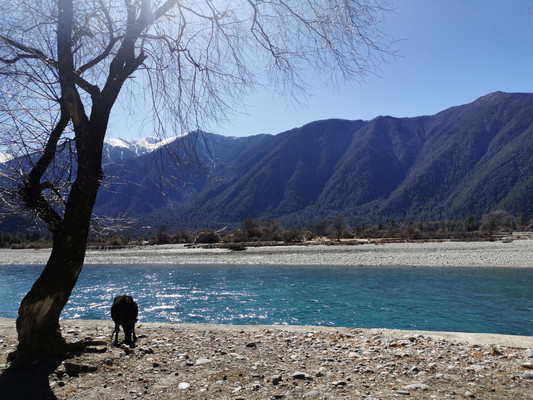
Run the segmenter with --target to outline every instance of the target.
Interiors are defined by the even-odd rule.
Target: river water
[[[232,324],[283,324],[453,331],[533,335],[533,269],[498,268],[412,267],[377,267],[217,265],[86,265],[61,318],[109,319],[112,300],[116,295],[126,293],[132,295],[139,305],[141,322],[178,322]],[[41,272],[42,266],[15,266],[1,265],[0,270],[0,318],[15,318],[20,301]]]

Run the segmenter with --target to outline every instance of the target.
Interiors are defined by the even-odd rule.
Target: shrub
[[[173,237],[173,243],[189,243],[191,242],[191,238],[189,233],[186,231],[183,230],[179,232]]]
[[[221,242],[221,238],[219,234],[212,230],[208,231],[203,231],[198,233],[194,241],[195,244],[206,244],[217,243]]]
[[[284,241],[288,243],[295,242],[299,242],[303,241],[303,234],[301,230],[294,228],[290,228],[292,229],[287,230],[283,233],[283,237]]]

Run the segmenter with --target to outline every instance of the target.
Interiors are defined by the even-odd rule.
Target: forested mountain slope
[[[106,165],[106,178],[95,209],[96,214],[104,216],[128,216],[144,224],[189,228],[237,225],[246,217],[282,219],[289,224],[306,224],[339,212],[344,213],[350,222],[372,222],[462,219],[469,215],[478,216],[501,208],[512,214],[533,214],[533,94],[513,94],[496,92],[465,105],[450,108],[435,115],[410,118],[378,117],[371,121],[326,120],[316,122],[275,135],[259,135],[240,138],[226,137],[214,134],[203,134],[195,139],[195,154],[184,153],[179,146],[183,141],[192,140],[193,135],[186,135],[158,148],[151,153],[120,160]],[[173,162],[177,153],[183,163]]]

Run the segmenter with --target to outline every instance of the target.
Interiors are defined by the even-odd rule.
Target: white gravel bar
[[[449,241],[427,242],[410,242],[377,244],[367,243],[355,245],[334,245],[320,244],[280,246],[250,247],[243,251],[233,251],[222,248],[203,248],[178,245],[142,246],[110,250],[87,250],[85,262],[89,264],[178,264],[284,265],[335,265],[358,266],[426,266],[533,268],[533,238],[519,240],[468,242]],[[21,250],[1,249],[0,254],[0,264],[45,264],[51,249],[31,250]]]

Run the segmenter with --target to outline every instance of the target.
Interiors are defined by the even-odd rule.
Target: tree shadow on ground
[[[49,384],[49,376],[61,363],[62,359],[56,358],[36,361],[28,364],[14,364],[4,370],[0,376],[0,400],[23,399],[39,400],[43,399],[50,400],[57,399]]]

